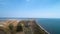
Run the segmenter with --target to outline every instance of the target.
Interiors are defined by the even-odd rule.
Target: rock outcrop
[[[8,34],[50,34],[47,32],[39,26],[35,20],[8,20],[0,22],[0,34],[3,30],[3,33]],[[2,24],[2,22],[3,22],[3,23]]]

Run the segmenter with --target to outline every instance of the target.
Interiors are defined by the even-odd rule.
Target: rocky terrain
[[[49,34],[49,33],[40,27],[35,20],[7,20],[5,21],[0,21],[0,34],[2,33],[2,34],[6,33],[4,34]],[[2,32],[2,30],[3,30],[3,31]]]

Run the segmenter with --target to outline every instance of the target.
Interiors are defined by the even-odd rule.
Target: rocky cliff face
[[[7,20],[5,21],[0,21],[0,33],[2,32],[1,29],[2,30],[7,34],[50,34],[48,33],[41,28],[37,23],[35,20]],[[3,23],[2,24],[2,22],[3,22]]]

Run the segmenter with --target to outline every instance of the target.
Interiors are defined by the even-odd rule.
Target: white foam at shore
[[[49,34],[50,34],[50,33],[46,31],[42,26],[41,28],[41,25],[40,25],[37,23],[36,23],[39,27],[40,26],[40,27],[40,28]],[[36,22],[39,22],[37,20],[36,20]]]

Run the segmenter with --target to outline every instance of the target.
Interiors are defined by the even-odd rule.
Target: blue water
[[[51,34],[60,34],[60,17],[59,19],[55,18],[39,18],[35,19],[37,20],[39,25],[40,25],[45,29]],[[8,20],[6,19],[0,19],[0,21],[3,20]],[[19,18],[19,20],[20,20],[20,19]]]
[[[57,19],[49,18],[38,18],[40,19],[36,19],[38,20],[38,24],[40,25],[45,29],[51,34],[60,34],[60,19],[55,18]]]

